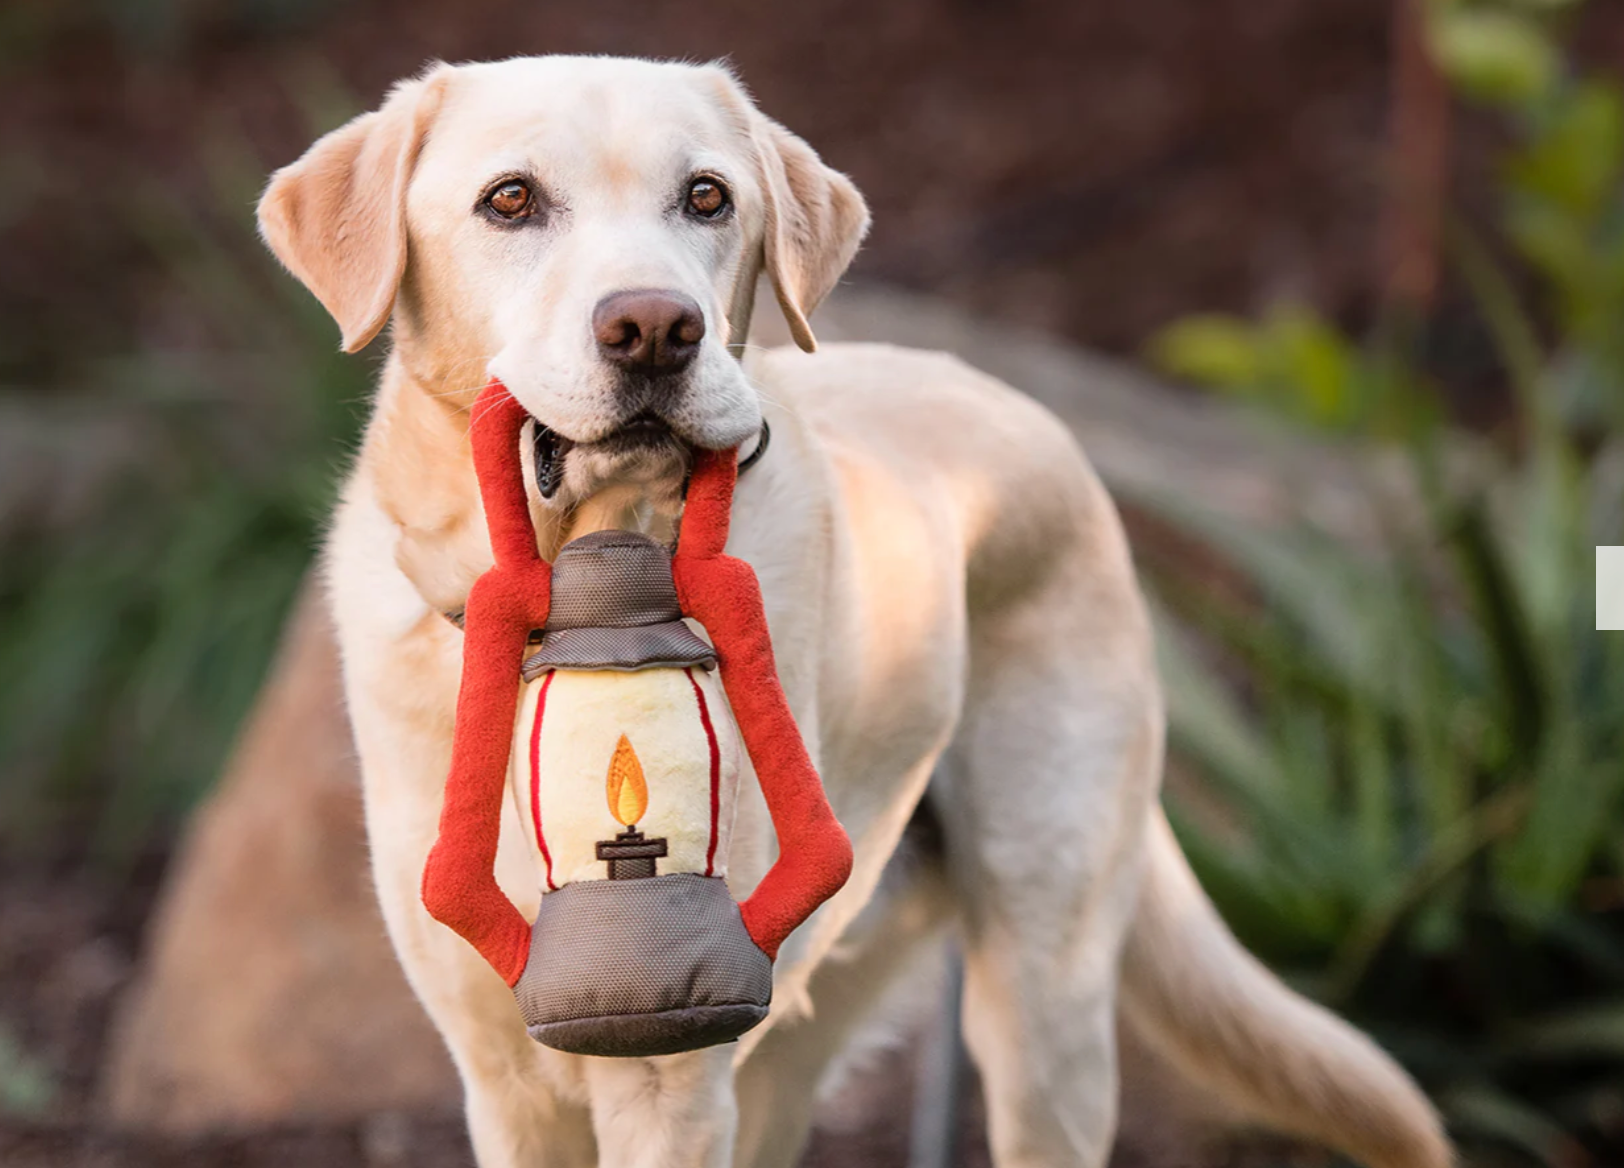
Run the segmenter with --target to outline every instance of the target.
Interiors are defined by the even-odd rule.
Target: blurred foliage
[[[222,129],[208,160],[205,192],[194,205],[178,203],[171,187],[132,175],[117,210],[154,274],[149,333],[134,353],[69,360],[43,384],[0,386],[0,541],[0,839],[12,849],[49,845],[64,830],[88,833],[92,853],[109,860],[127,856],[169,826],[213,777],[265,670],[286,610],[311,560],[369,377],[367,364],[338,354],[334,327],[311,298],[278,271],[253,235],[252,208],[268,167]],[[330,111],[311,111],[321,129],[337,120]]]
[[[124,51],[157,58],[174,55],[191,42],[213,35],[256,37],[302,33],[344,7],[348,0],[91,0],[87,3],[56,4],[43,0],[17,0],[0,8],[0,73],[14,63],[26,62],[54,39],[110,34]]]
[[[0,1114],[30,1117],[36,1117],[48,1111],[58,1094],[57,1084],[42,1063],[27,1052],[10,1028],[0,1022]]]
[[[1271,528],[1222,519],[1190,499],[1158,499],[1158,512],[1202,545],[1238,582],[1219,593],[1173,570],[1156,575],[1163,639],[1174,748],[1206,778],[1219,808],[1172,807],[1191,860],[1238,935],[1308,988],[1374,1032],[1431,1090],[1477,1163],[1610,1164],[1624,1148],[1624,638],[1594,629],[1595,546],[1624,538],[1624,93],[1616,82],[1564,77],[1548,40],[1513,68],[1524,34],[1544,38],[1538,5],[1440,6],[1442,59],[1465,93],[1508,109],[1518,138],[1504,166],[1503,215],[1491,241],[1456,222],[1449,232],[1452,266],[1481,314],[1516,402],[1514,424],[1493,438],[1452,427],[1404,328],[1390,327],[1360,346],[1302,307],[1279,308],[1256,323],[1208,316],[1175,324],[1150,349],[1165,367],[1308,425],[1402,454],[1371,461],[1376,537],[1357,547],[1306,525]],[[1501,257],[1514,258],[1524,277],[1508,275]]]
[[[1257,322],[1220,314],[1191,315],[1168,326],[1151,340],[1147,353],[1154,364],[1177,377],[1221,389],[1297,422],[1336,433],[1400,436],[1428,423],[1437,406],[1431,397],[1413,392],[1391,367],[1364,352],[1328,322],[1303,305],[1283,303],[1273,307]]]
[[[1547,90],[1561,71],[1560,58],[1534,19],[1514,7],[1502,8],[1456,4],[1436,4],[1429,30],[1430,47],[1441,67],[1462,92],[1477,99],[1497,103],[1515,103],[1531,100]]]

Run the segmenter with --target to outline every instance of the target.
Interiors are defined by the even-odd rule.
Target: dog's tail
[[[1454,1160],[1436,1113],[1408,1076],[1369,1039],[1325,1010],[1293,993],[1239,945],[1199,886],[1159,808],[1149,827],[1149,862],[1139,910],[1125,949],[1122,1006],[1126,1019],[1155,1051],[1196,1084],[1266,1126],[1321,1142],[1374,1168],[1447,1168]]]

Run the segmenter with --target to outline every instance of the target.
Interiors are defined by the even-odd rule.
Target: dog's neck
[[[429,604],[443,612],[460,609],[473,582],[493,564],[467,438],[470,410],[478,390],[448,393],[426,385],[414,377],[397,354],[387,362],[367,439],[371,484],[379,506],[400,531],[395,562]],[[549,505],[527,481],[531,515],[540,554],[551,560],[564,543],[592,531],[613,528],[640,531],[663,543],[673,540],[678,514],[669,504],[659,504],[646,487],[633,484],[613,484],[584,499],[562,507]],[[526,451],[526,478],[534,478]]]

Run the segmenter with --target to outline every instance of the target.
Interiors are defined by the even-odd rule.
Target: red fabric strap
[[[780,856],[740,909],[753,941],[773,959],[784,939],[848,880],[853,858],[850,840],[835,816],[795,723],[777,673],[759,585],[752,569],[744,561],[724,554],[737,469],[736,450],[701,452],[697,455],[673,566],[682,611],[705,627],[717,650],[722,681],[759,780],[779,842]]]
[[[502,892],[493,875],[523,655],[530,631],[545,626],[550,601],[551,567],[536,551],[518,446],[527,413],[499,382],[493,380],[475,402],[469,432],[496,564],[473,585],[466,607],[462,676],[457,705],[452,758],[436,842],[424,867],[421,895],[429,914],[466,938],[511,986],[517,982],[529,957],[530,925]]]

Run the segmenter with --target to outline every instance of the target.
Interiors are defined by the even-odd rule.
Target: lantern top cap
[[[529,681],[553,669],[629,671],[654,668],[714,667],[716,652],[684,623],[673,579],[670,551],[644,534],[620,530],[603,530],[577,538],[561,548],[553,564],[549,617],[539,650],[524,662],[523,675]]]

